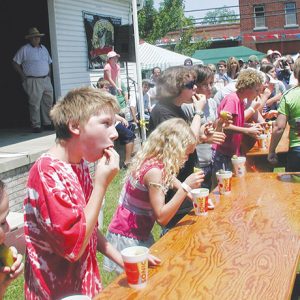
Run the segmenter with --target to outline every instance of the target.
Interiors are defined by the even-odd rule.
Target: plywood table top
[[[280,141],[277,146],[276,149],[276,153],[284,153],[288,152],[289,148],[289,125],[287,124]],[[252,149],[247,153],[247,157],[256,156],[267,156],[269,151],[269,147],[270,139],[268,142],[268,147],[265,149],[259,149],[256,143]]]
[[[210,211],[207,216],[195,216],[193,212],[185,217],[168,233],[152,246],[150,252],[160,257],[163,265],[150,269],[147,287],[140,291],[135,291],[127,286],[125,274],[121,275],[94,299],[253,299],[289,299],[293,288],[300,248],[300,183],[289,182],[289,176],[272,173],[250,173],[242,178],[233,178],[231,194],[222,196],[215,190],[210,196],[215,204],[215,209]]]

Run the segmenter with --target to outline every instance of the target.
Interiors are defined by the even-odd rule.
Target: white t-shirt
[[[29,43],[19,49],[15,55],[13,61],[22,66],[25,76],[29,76],[40,77],[45,76],[49,74],[49,66],[52,62],[52,61],[47,49],[42,45],[39,47],[34,47]]]

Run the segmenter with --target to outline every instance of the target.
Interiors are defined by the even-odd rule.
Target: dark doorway
[[[0,94],[0,129],[26,127],[30,125],[29,118],[28,104],[27,97],[22,88],[21,82],[19,77],[12,67],[12,59],[19,48],[27,42],[24,37],[30,27],[37,27],[41,33],[45,33],[45,37],[43,37],[41,42],[46,46],[50,54],[50,47],[49,26],[47,0],[28,0],[24,1],[14,0],[0,0],[0,34],[2,42],[0,60],[0,71],[1,75]]]

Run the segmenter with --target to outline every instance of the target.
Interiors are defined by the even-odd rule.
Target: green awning
[[[228,58],[232,56],[236,57],[238,59],[242,58],[245,62],[249,60],[248,59],[250,55],[255,55],[257,56],[259,60],[265,56],[266,56],[266,54],[249,48],[244,46],[239,46],[235,47],[231,47],[219,48],[211,49],[197,50],[192,56],[193,58],[201,60],[205,63],[203,64],[208,64],[212,63],[215,64],[219,62],[217,61],[223,60],[227,61]]]

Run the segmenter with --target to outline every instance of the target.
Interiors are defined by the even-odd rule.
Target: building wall
[[[300,0],[291,1],[273,0],[239,0],[240,10],[240,20],[242,44],[247,47],[260,51],[265,52],[269,49],[278,50],[284,54],[295,53],[300,49],[300,40],[299,42],[300,32],[299,25],[300,19],[300,15],[299,11],[300,7]],[[285,25],[285,4],[289,2],[295,2],[296,6],[297,26],[290,27]],[[265,11],[265,21],[266,29],[255,29],[254,14],[254,5],[264,5]]]
[[[0,173],[0,179],[5,183],[7,192],[8,192],[9,204],[10,211],[15,212],[23,212],[22,208],[23,204],[26,194],[26,185],[29,171],[33,164],[33,163],[18,167],[5,172]],[[90,163],[89,166],[90,172],[92,177],[94,177],[95,163]]]
[[[116,0],[114,1],[106,0],[102,1],[96,0],[84,0],[80,1],[66,0],[48,0],[49,15],[50,23],[51,44],[53,60],[54,77],[56,94],[60,97],[65,94],[71,89],[75,87],[96,83],[99,78],[103,76],[103,71],[99,70],[88,70],[87,46],[82,13],[83,11],[121,18],[122,25],[130,23],[131,15],[129,1]],[[128,64],[128,76],[136,78],[134,64]],[[122,68],[120,72],[124,81],[126,78],[126,69]]]
[[[234,40],[238,40],[240,35],[240,23],[224,23],[226,24],[221,24],[205,25],[197,26],[195,33],[193,35],[193,40],[198,41],[204,39],[214,41],[221,41]],[[165,37],[158,41],[157,42],[158,45],[162,45],[167,44],[178,41],[179,37],[179,31],[174,31],[168,33]]]
[[[92,71],[87,69],[88,64],[87,59],[87,48],[82,13],[84,11],[122,18],[122,24],[128,24],[131,14],[129,8],[129,1],[115,0],[117,1],[107,0],[83,0],[79,1],[65,0],[48,0],[49,22],[54,76],[56,95],[59,96],[63,95],[73,88],[85,85],[90,85],[97,82],[98,78],[103,75],[103,71]],[[26,192],[25,189],[29,171],[35,160],[31,160],[31,162],[16,166],[4,171],[0,171],[0,179],[4,181],[7,187],[9,199],[9,204],[11,212],[22,212],[22,207]],[[128,64],[128,76],[136,79],[135,64]],[[122,78],[125,82],[127,76],[125,67],[121,71]],[[94,173],[94,163],[89,165],[92,177]],[[48,150],[47,146],[40,154]],[[133,92],[135,88],[131,85]],[[124,150],[122,146],[120,153]]]

